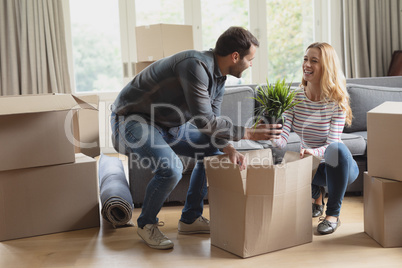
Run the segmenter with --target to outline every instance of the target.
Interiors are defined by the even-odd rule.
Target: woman
[[[348,184],[352,183],[357,177],[359,172],[358,167],[349,150],[341,141],[341,134],[345,125],[351,125],[352,113],[350,106],[348,93],[346,89],[346,80],[340,67],[339,60],[333,47],[326,43],[313,43],[307,48],[302,66],[303,72],[302,82],[297,91],[295,101],[300,103],[284,114],[286,118],[281,139],[272,142],[282,149],[286,145],[291,127],[298,134],[301,139],[300,157],[302,158],[308,155],[313,155],[322,159],[312,182],[312,197],[314,201],[312,205],[312,210],[313,217],[322,216],[324,208],[325,185],[328,189],[328,199],[325,217],[321,217],[316,230],[321,234],[329,234],[334,232],[340,225],[339,215],[343,198]]]

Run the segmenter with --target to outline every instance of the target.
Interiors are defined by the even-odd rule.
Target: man
[[[254,128],[247,128],[235,125],[226,119],[220,117],[220,108],[223,97],[226,74],[240,78],[244,70],[251,66],[259,42],[250,32],[240,27],[230,27],[218,39],[214,50],[200,52],[192,50],[181,52],[153,63],[136,76],[121,92],[112,106],[112,123],[114,146],[120,152],[133,155],[142,161],[147,161],[155,174],[147,186],[141,214],[138,219],[138,234],[148,246],[158,249],[168,249],[173,247],[173,243],[159,230],[158,214],[168,196],[182,177],[183,166],[177,155],[192,157],[198,160],[192,172],[186,200],[178,226],[178,231],[182,234],[209,233],[209,221],[202,216],[203,208],[203,200],[207,193],[207,188],[203,157],[226,153],[232,162],[238,164],[242,170],[246,167],[245,157],[236,150],[227,140],[237,141],[241,139],[262,140],[277,138],[282,130],[269,130],[281,126],[276,124],[272,126],[261,124]]]

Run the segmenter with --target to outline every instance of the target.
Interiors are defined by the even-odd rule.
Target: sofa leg
[[[142,207],[142,203],[134,203],[134,208],[141,208]]]

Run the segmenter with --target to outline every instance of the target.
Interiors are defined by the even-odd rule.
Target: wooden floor
[[[136,233],[136,227],[130,227],[114,229],[106,222],[102,222],[101,228],[96,228],[0,242],[0,268],[29,267],[109,267],[210,267],[343,267],[402,267],[402,248],[383,248],[363,232],[363,197],[347,196],[344,202],[341,218],[343,224],[333,235],[321,236],[316,234],[317,219],[312,219],[312,227],[314,231],[313,242],[303,245],[246,259],[242,259],[232,254],[210,245],[210,235],[177,235],[177,226],[182,206],[176,206],[164,207],[159,216],[160,220],[165,222],[165,226],[160,229],[175,243],[174,249],[164,251],[151,249],[143,243]],[[140,209],[135,209],[133,217],[134,222],[140,213]],[[204,217],[208,217],[210,207],[206,206]]]

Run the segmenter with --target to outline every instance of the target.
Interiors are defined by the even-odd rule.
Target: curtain
[[[400,0],[343,0],[344,20],[344,52],[345,74],[347,78],[370,77],[386,76],[391,62],[393,51],[402,49],[402,20],[400,12],[402,5]]]
[[[48,93],[71,93],[70,75],[68,71],[63,12],[61,0],[0,0],[0,95],[7,95],[39,94]]]

